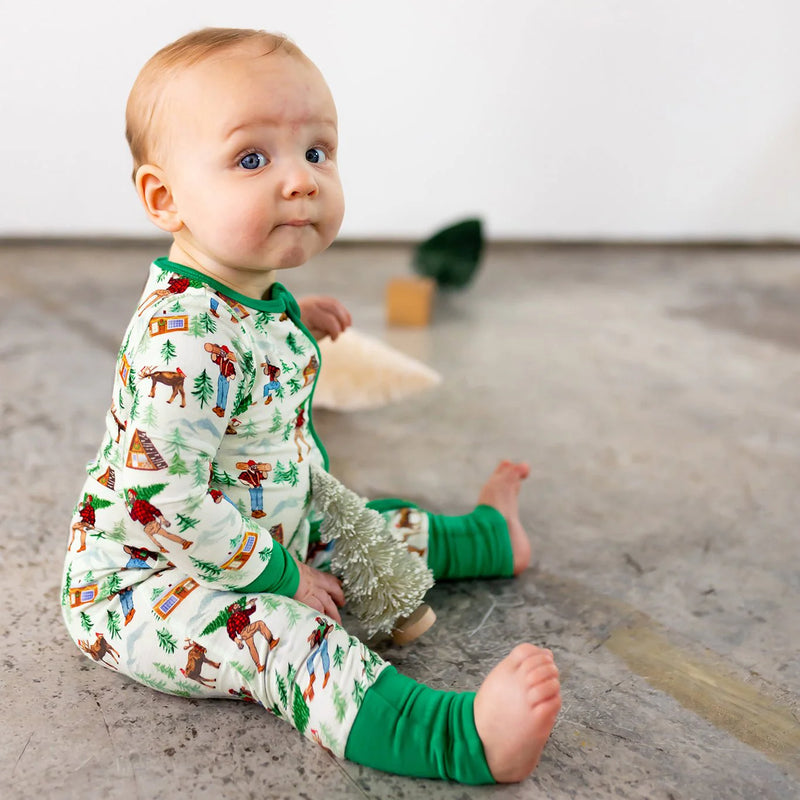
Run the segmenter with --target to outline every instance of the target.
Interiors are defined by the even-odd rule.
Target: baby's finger
[[[331,309],[335,315],[339,323],[341,331],[352,325],[352,318],[349,311],[347,309],[340,301],[334,300],[333,308]]]
[[[328,616],[335,620],[336,622],[341,623],[341,616],[335,604],[329,595],[325,599],[323,612]]]
[[[340,581],[334,576],[324,572],[325,584],[325,589],[330,595],[338,607],[339,606],[343,606],[345,602],[345,596]]]

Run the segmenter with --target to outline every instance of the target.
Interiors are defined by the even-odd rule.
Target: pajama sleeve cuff
[[[256,579],[244,587],[237,590],[242,593],[272,593],[290,597],[294,596],[299,586],[299,569],[296,563],[285,548],[273,539],[273,546],[267,566]]]

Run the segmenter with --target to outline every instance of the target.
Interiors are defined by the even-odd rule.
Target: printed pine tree
[[[237,480],[225,471],[221,471],[216,463],[217,462],[212,462],[212,482],[218,484],[229,486],[237,485]]]
[[[233,408],[231,413],[233,417],[243,414],[249,408],[252,403],[252,398],[249,389],[253,386],[243,378],[238,384]]]
[[[365,690],[363,686],[359,681],[354,679],[354,686],[352,694],[353,701],[355,702],[357,708],[360,708],[364,698]]]
[[[269,545],[258,551],[259,558],[264,562],[268,561],[271,556],[272,547]]]
[[[344,659],[345,650],[338,643],[333,654],[333,662],[335,667],[341,669]]]
[[[199,524],[199,520],[189,516],[177,512],[176,519],[178,526],[179,532],[183,533],[194,528]]]
[[[254,321],[255,326],[258,331],[263,332],[267,327],[272,320],[272,315],[264,311],[260,311],[256,313]]]
[[[308,724],[310,715],[308,706],[298,686],[295,683],[292,711],[295,727],[299,733],[303,734]]]
[[[176,300],[168,309],[168,313],[173,314],[181,314],[184,312],[184,308],[180,302],[180,301]]]
[[[168,474],[180,476],[189,474],[189,471],[185,463],[180,455],[177,452],[172,458],[171,462],[168,469]]]
[[[177,677],[177,672],[174,667],[156,662],[153,664],[154,668],[158,670],[173,680]]]
[[[285,709],[287,707],[288,699],[287,686],[286,682],[280,674],[276,674],[276,680],[279,696],[280,702]]]
[[[276,433],[281,431],[285,424],[279,411],[277,411],[274,416],[270,427],[268,431],[270,433]]]
[[[208,461],[202,458],[195,460],[192,468],[193,482],[193,486],[197,487],[201,486],[208,485],[211,475]]]
[[[244,426],[240,427],[238,432],[241,437],[246,438],[254,438],[257,434],[257,427],[254,420],[251,418]]]
[[[129,419],[134,422],[138,416],[139,396],[138,391],[134,391],[133,395],[133,399],[129,413]]]
[[[142,422],[145,428],[152,428],[157,426],[158,422],[158,415],[155,406],[151,403],[146,406],[142,416]]]
[[[158,680],[151,676],[144,673],[135,673],[138,680],[142,683],[158,691],[165,693],[168,691],[167,683],[162,680]]]
[[[165,628],[157,631],[157,637],[159,646],[166,652],[169,654],[173,654],[177,648],[177,641],[173,635]]]
[[[150,602],[153,603],[164,593],[165,589],[162,587],[156,587],[151,590]]]
[[[203,369],[199,376],[196,377],[193,382],[192,396],[196,398],[202,409],[210,401],[214,394],[214,390],[212,382],[206,370],[207,369]]]
[[[168,483],[157,483],[148,485],[131,487],[136,493],[138,499],[148,501],[148,502],[167,487]]]
[[[168,448],[168,453],[175,455],[179,454],[181,450],[185,448],[187,444],[186,440],[179,428],[174,427],[167,440]]]
[[[323,742],[327,743],[327,746],[332,749],[337,744],[337,739],[331,730],[325,722],[320,722],[319,729],[320,737]]]
[[[167,366],[171,360],[175,358],[176,354],[176,350],[175,345],[170,341],[172,340],[167,339],[162,346],[161,351],[161,357]]]
[[[254,359],[252,351],[242,348],[241,354],[239,357],[239,361],[243,374],[252,380],[255,378],[255,374]]]
[[[297,487],[299,480],[299,468],[297,463],[293,462],[289,462],[288,466],[284,467],[282,463],[278,461],[272,474],[273,480],[275,484],[288,483],[293,487]]]
[[[210,578],[216,578],[223,572],[222,568],[214,563],[192,557],[189,558],[196,568],[205,575]]]
[[[345,718],[347,710],[347,702],[346,698],[338,685],[334,683],[333,686],[334,690],[333,699],[333,703],[337,719],[337,721],[341,723]]]
[[[103,458],[108,462],[111,451],[115,448],[116,444],[113,438],[109,437],[108,441],[103,450]]]
[[[116,522],[112,528],[111,531],[106,534],[106,538],[119,542],[124,542],[127,537],[124,518]]]
[[[290,394],[293,395],[297,393],[302,387],[299,378],[293,376],[288,382],[288,386],[290,390]]]
[[[120,614],[115,610],[107,610],[107,626],[110,638],[121,638]]]
[[[192,317],[189,330],[190,334],[196,337],[201,338],[216,332],[217,327],[216,322],[212,316],[206,311]]]
[[[109,598],[121,589],[121,579],[118,573],[112,573],[102,583],[99,590],[99,595],[102,597]]]
[[[80,611],[80,618],[81,626],[87,633],[91,631],[93,627],[92,621],[88,614],[84,611]]]
[[[62,605],[66,605],[69,600],[69,593],[71,588],[72,582],[72,578],[71,573],[72,565],[70,564],[67,569],[64,581],[61,600]]]
[[[299,356],[305,353],[305,349],[297,340],[293,332],[290,332],[287,336],[286,343],[292,353]]]
[[[288,626],[290,629],[295,627],[300,619],[300,613],[294,604],[287,604],[285,608],[287,619]]]

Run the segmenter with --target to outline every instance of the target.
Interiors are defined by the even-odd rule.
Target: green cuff
[[[437,579],[458,579],[480,577],[511,577],[513,573],[513,553],[507,524],[504,517],[495,507],[479,504],[472,513],[461,516],[446,516],[429,513],[429,539],[428,564]]]
[[[487,764],[482,742],[475,727],[473,709],[475,692],[445,692],[435,690],[399,673],[390,665],[385,668],[365,694],[347,741],[344,755],[351,761],[395,774],[418,777],[447,779],[473,785],[495,783]]]
[[[281,544],[273,540],[273,545],[269,560],[266,567],[254,581],[238,590],[241,593],[273,593],[289,597],[293,597],[299,587],[299,569],[295,561]]]

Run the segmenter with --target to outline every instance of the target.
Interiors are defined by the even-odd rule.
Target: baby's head
[[[225,270],[252,272],[296,266],[327,247],[338,232],[343,213],[343,200],[336,162],[337,114],[329,89],[315,65],[287,38],[261,31],[233,29],[204,29],[183,37],[155,54],[141,71],[130,94],[126,113],[127,135],[133,157],[135,186],[151,221],[174,236],[172,257],[226,279]]]

